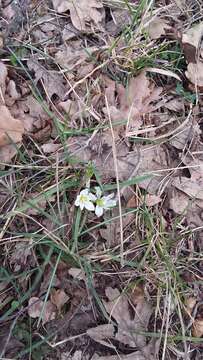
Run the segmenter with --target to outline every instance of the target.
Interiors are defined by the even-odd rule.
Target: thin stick
[[[120,188],[119,179],[118,168],[116,152],[115,138],[112,124],[109,106],[108,103],[107,97],[105,95],[105,100],[107,111],[108,116],[110,125],[110,128],[112,136],[112,148],[113,158],[115,170],[116,179],[118,198],[119,211],[120,225],[120,248],[121,266],[125,265],[124,264],[123,253],[123,245],[124,241],[123,234],[123,225],[122,212],[121,199]]]

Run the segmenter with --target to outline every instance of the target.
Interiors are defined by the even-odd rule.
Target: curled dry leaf
[[[37,193],[33,193],[27,194],[25,202],[28,216],[29,215],[36,215],[45,209],[48,201],[50,203],[55,201],[55,195],[54,195],[47,197],[42,193],[40,194],[36,192]]]
[[[158,195],[151,194],[147,194],[145,198],[145,203],[148,207],[152,207],[158,204],[162,201],[162,198]]]
[[[184,214],[184,213],[188,208],[190,205],[188,196],[181,191],[177,190],[179,189],[174,188],[170,197],[169,201],[169,205],[170,209],[174,211],[177,214]]]
[[[189,197],[198,199],[203,200],[203,177],[198,178],[197,179],[193,173],[191,177],[191,178],[182,177],[176,178],[173,180],[172,185],[176,187],[178,189],[187,194]]]
[[[123,28],[130,24],[131,20],[131,16],[130,12],[128,8],[124,8],[124,5],[123,8],[112,8],[111,10],[112,20],[108,21],[106,24],[106,30],[110,35],[115,36],[119,35]]]
[[[81,1],[75,0],[52,0],[54,8],[58,13],[63,13],[69,10],[70,14],[71,20],[76,29],[85,32],[89,31],[89,24],[94,24],[98,29],[102,30],[102,24],[104,17],[104,9],[101,0],[79,0]]]
[[[16,14],[15,10],[14,5],[13,3],[9,3],[9,5],[4,8],[3,11],[3,15],[7,20],[11,20]]]
[[[176,97],[170,100],[166,103],[165,104],[165,108],[166,108],[172,111],[178,112],[182,111],[183,113],[184,109],[184,99],[181,97]]]
[[[65,292],[63,289],[52,289],[51,295],[50,297],[52,304],[53,304],[57,307],[58,311],[61,311],[62,307],[69,301],[69,297]]]
[[[63,99],[65,94],[68,89],[64,84],[64,76],[56,71],[52,71],[48,70],[41,65],[37,59],[33,58],[32,58],[27,61],[28,68],[33,71],[34,71],[35,75],[35,80],[33,81],[37,84],[40,79],[43,84],[46,93],[51,100],[52,95],[56,95],[61,99]]]
[[[191,143],[193,139],[198,137],[201,133],[201,131],[199,125],[196,123],[194,123],[190,125],[186,125],[177,135],[173,136],[170,140],[170,144],[176,148],[180,150],[183,150],[187,145]]]
[[[193,324],[192,335],[195,337],[201,338],[203,335],[203,319],[196,319]]]
[[[78,99],[79,100],[71,100],[69,99],[67,100],[58,104],[61,109],[66,113],[72,122],[79,118],[88,118],[89,114],[87,108],[83,102]]]
[[[10,98],[6,99],[6,104],[12,106],[15,102],[16,100],[20,99],[21,96],[19,92],[17,91],[16,84],[13,80],[9,80],[7,87],[7,93],[9,97]]]
[[[201,303],[197,305],[197,314],[196,318],[193,323],[192,331],[192,335],[195,337],[197,337],[201,338],[203,335],[203,306]]]
[[[182,39],[182,43],[184,52],[187,60],[189,64],[188,65],[186,73],[185,71],[186,76],[195,86],[202,87],[203,85],[203,64],[201,60],[203,57],[202,35],[203,27],[203,22],[200,22],[200,23],[191,28],[184,33],[183,32]],[[198,53],[198,58],[197,56]]]
[[[29,242],[25,241],[26,242],[20,242],[16,244],[13,250],[9,261],[14,270],[14,272],[16,272],[24,269],[32,255],[31,248],[29,245]],[[33,258],[31,261],[32,261],[33,264]]]
[[[115,217],[117,216],[117,219],[113,220],[105,226],[107,227],[99,230],[101,236],[106,240],[107,240],[107,248],[111,248],[120,242],[120,222],[118,208],[117,210],[116,208],[112,210],[113,214],[112,216]],[[131,223],[134,218],[134,214],[131,213],[122,217],[123,223],[123,230]]]
[[[8,108],[4,105],[0,105],[0,147],[12,143],[18,143],[22,140],[22,136],[24,131],[23,123],[19,120],[14,118],[11,114]]]
[[[111,91],[106,90],[106,94],[111,94],[110,100],[107,96],[107,100],[110,104],[109,109],[112,121],[113,122],[127,120],[126,131],[126,136],[139,134],[139,130],[143,124],[143,116],[154,111],[154,110],[159,108],[160,105],[155,103],[161,98],[162,87],[156,87],[154,83],[149,79],[148,79],[144,70],[136,77],[131,79],[129,83],[127,90],[121,85],[117,85],[117,91],[118,95],[119,107],[116,107],[116,105],[111,105],[112,101],[112,96]],[[108,114],[107,108],[102,110],[107,114]],[[109,83],[110,89],[112,89],[112,83]],[[136,90],[139,89],[139,92]]]
[[[195,63],[197,58],[197,52],[203,59],[203,49],[201,41],[202,41],[203,23],[203,22],[199,22],[201,23],[196,24],[191,28],[182,34],[182,44],[185,55],[186,58],[189,63]]]
[[[113,324],[102,324],[104,325],[100,325],[95,328],[91,328],[87,330],[87,334],[95,341],[103,345],[108,347],[113,348],[113,345],[107,341],[109,339],[114,337],[114,328]]]
[[[202,62],[198,60],[197,63],[189,63],[187,67],[187,71],[185,72],[186,76],[194,85],[199,87],[203,87],[203,64]]]
[[[195,305],[196,305],[197,301],[197,299],[193,297],[190,297],[186,299],[185,304],[186,308],[185,309],[188,315],[191,315]]]
[[[86,275],[84,271],[79,268],[75,268],[73,267],[68,270],[69,275],[71,275],[74,279],[81,280],[86,280]]]
[[[8,144],[10,145],[6,145],[0,148],[0,162],[4,164],[2,166],[1,164],[1,169],[5,167],[5,164],[10,163],[11,159],[16,155],[17,151],[18,147],[19,149],[19,144]]]
[[[73,46],[68,45],[58,51],[55,55],[55,59],[58,64],[63,68],[70,70],[74,70],[74,71],[82,64],[90,58],[90,56],[94,54],[98,49],[97,47],[91,47],[85,48],[83,47],[81,42],[79,43],[71,45]]]
[[[56,307],[51,301],[47,301],[45,305],[44,306],[44,302],[37,297],[33,297],[29,299],[28,306],[28,315],[32,318],[37,318],[41,317],[43,325],[44,324],[55,319],[56,315]]]
[[[150,23],[147,29],[150,37],[152,39],[159,39],[161,36],[166,34],[166,30],[172,29],[171,28],[167,21],[159,17],[155,17]]]
[[[56,144],[52,142],[48,143],[46,143],[42,145],[41,146],[42,151],[46,154],[51,154],[56,152],[61,146],[61,145],[56,143]]]
[[[106,290],[106,295],[109,301],[103,301],[106,310],[111,318],[115,319],[118,327],[117,333],[114,336],[115,339],[127,345],[134,347],[138,347],[143,348],[146,344],[146,337],[140,333],[146,330],[148,325],[149,320],[152,313],[152,309],[150,305],[144,298],[143,293],[136,297],[134,296],[134,300],[136,298],[136,306],[133,306],[134,315],[132,316],[130,309],[130,304],[128,298],[126,294],[121,294],[118,289],[114,289],[109,287]]]
[[[28,315],[32,318],[38,318],[40,316],[43,306],[43,301],[41,300],[37,297],[33,297],[29,299],[28,308]]]

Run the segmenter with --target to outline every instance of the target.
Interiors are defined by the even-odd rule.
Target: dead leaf
[[[60,287],[61,283],[61,278],[60,280],[56,274],[55,273],[54,278],[52,278],[53,272],[53,270],[51,266],[49,265],[48,264],[44,272],[43,280],[40,285],[40,286],[39,296],[42,296],[47,290],[49,286],[51,280],[53,288],[54,287]]]
[[[145,301],[143,294],[138,296],[137,300],[136,307],[133,307],[134,313],[133,317],[130,311],[128,298],[126,294],[120,294],[119,290],[108,287],[105,292],[109,302],[103,301],[106,310],[109,314],[111,318],[115,319],[117,323],[118,329],[117,333],[115,335],[115,339],[127,345],[134,347],[138,347],[143,348],[146,344],[146,337],[140,334],[140,332],[146,331],[150,317],[152,313],[152,309],[149,303]]]
[[[16,84],[13,80],[9,80],[6,91],[7,91],[7,93],[9,97],[8,100],[6,97],[6,105],[8,106],[12,106],[15,102],[16,100],[20,99],[21,95],[17,90],[16,85]]]
[[[69,41],[74,39],[76,35],[77,36],[79,37],[80,32],[76,29],[75,28],[72,24],[69,24],[68,28],[67,26],[63,29],[62,33],[62,37],[63,41],[68,43]]]
[[[0,128],[1,126],[0,133],[0,147],[11,143],[17,143],[21,141],[24,130],[23,123],[19,120],[14,118],[7,107],[3,105],[0,105]]]
[[[160,196],[151,194],[147,194],[145,197],[145,203],[148,207],[152,207],[158,204],[162,201],[162,198]]]
[[[195,63],[197,59],[197,53],[203,57],[203,47],[201,41],[202,41],[203,23],[203,22],[199,22],[201,23],[196,24],[191,28],[182,34],[182,42],[183,48],[186,58],[189,63]]]
[[[98,49],[97,47],[91,47],[85,48],[83,47],[81,42],[80,42],[71,46],[69,45],[66,46],[60,50],[55,54],[55,59],[58,64],[63,68],[68,69],[69,71],[74,69],[74,71],[82,64],[90,58]]]
[[[110,348],[114,348],[114,346],[110,343],[107,340],[114,337],[114,325],[109,323],[107,324],[100,325],[95,328],[91,328],[86,331],[87,335],[88,335],[97,342],[101,344]]]
[[[13,3],[10,4],[4,8],[2,12],[4,17],[8,20],[10,20],[14,17],[16,13],[15,12]]]
[[[113,214],[110,216],[115,217],[117,216],[117,219],[113,220],[106,225],[106,228],[100,229],[99,232],[103,239],[107,240],[107,245],[106,243],[107,248],[110,248],[114,246],[120,242],[120,222],[118,209],[113,209]],[[125,230],[125,229],[134,218],[134,214],[131,213],[122,217],[123,223],[123,230]]]
[[[69,297],[65,292],[63,289],[52,289],[50,299],[52,303],[52,304],[56,305],[57,308],[59,312],[60,312],[63,306],[68,302],[70,298]]]
[[[186,77],[196,86],[201,87],[203,87],[203,62],[202,62],[198,60],[196,63],[189,63],[187,67],[187,71],[185,73]]]
[[[68,117],[71,121],[72,124],[76,119],[84,118],[82,119],[84,119],[88,118],[89,114],[89,113],[86,106],[85,105],[80,99],[75,100],[71,100],[69,99],[67,100],[59,103],[59,108],[63,109],[64,111],[68,116]]]
[[[19,146],[18,144],[8,144],[10,145],[6,145],[2,147],[1,146],[0,153],[0,162],[4,164],[6,164],[10,163],[13,158],[17,153]],[[5,165],[2,165],[1,163],[1,169],[3,169]]]
[[[46,143],[42,145],[41,146],[42,151],[46,154],[51,154],[57,152],[57,151],[61,146],[60,144],[56,144],[52,142],[48,143]]]
[[[203,335],[203,319],[196,319],[193,324],[192,335],[195,337],[201,338]]]
[[[75,279],[82,280],[86,280],[86,275],[84,271],[79,268],[75,268],[73,267],[68,270],[69,275],[70,275]]]
[[[114,339],[123,343],[139,349],[138,351],[131,353],[133,354],[114,356],[99,356],[95,355],[92,359],[112,360],[116,359],[145,360],[154,360],[158,351],[156,342],[152,340],[146,346],[146,336],[138,334],[138,333],[146,330],[150,316],[151,316],[152,310],[150,306],[145,300],[143,290],[137,286],[132,293],[131,301],[133,299],[133,305],[134,315],[130,312],[129,301],[126,294],[121,294],[117,289],[107,288],[105,292],[110,302],[104,302],[105,309],[116,322],[118,327],[116,334],[113,324],[100,325],[95,328],[88,329],[87,334],[96,341],[111,348],[114,348],[113,344],[106,340],[110,339]]]
[[[104,9],[101,0],[79,0],[81,1],[75,0],[52,0],[54,8],[58,13],[63,13],[69,10],[70,11],[70,15],[72,22],[76,29],[85,32],[89,31],[89,24],[93,23],[98,29],[102,30],[102,23],[104,19]]]
[[[177,177],[173,180],[172,185],[176,187],[178,189],[187,194],[189,197],[198,199],[203,200],[203,177],[197,178],[192,174],[191,178],[181,177]]]
[[[111,10],[112,20],[111,20],[107,22],[105,27],[107,32],[111,35],[115,37],[115,36],[119,35],[119,34],[125,26],[126,27],[131,21],[131,17],[129,9],[122,7],[124,8],[112,8]]]
[[[109,111],[113,122],[127,120],[126,131],[126,135],[139,135],[139,130],[143,124],[143,116],[146,116],[146,114],[151,113],[160,106],[154,103],[160,100],[162,89],[161,87],[156,87],[152,81],[148,79],[146,75],[146,71],[142,71],[137,77],[131,79],[126,90],[122,85],[117,85],[117,90],[119,103],[119,107],[117,109],[114,104],[114,106],[109,106]],[[107,114],[107,109],[104,108],[103,111]],[[108,96],[107,98],[108,102],[109,102]],[[139,92],[136,90],[139,89]]]
[[[77,160],[84,162],[92,161],[98,170],[103,180],[108,180],[111,178],[115,178],[115,167],[112,152],[112,141],[111,132],[106,132],[99,134],[90,139],[89,137],[83,136],[69,138],[67,142],[67,146],[69,153],[77,164]],[[121,180],[126,180],[130,178],[137,166],[137,172],[133,176],[140,176],[145,174],[154,173],[157,171],[167,167],[167,160],[166,155],[162,146],[144,146],[139,150],[129,152],[129,149],[126,143],[119,141],[116,145],[117,162],[119,178]],[[160,179],[165,178],[157,175],[139,182],[140,186],[145,189],[151,194],[155,194],[159,190],[160,184]]]
[[[10,259],[10,263],[13,268],[14,272],[16,272],[24,269],[28,262],[29,257],[32,257],[31,246],[30,248],[29,242],[21,242],[17,243],[12,251],[12,253]]]
[[[41,300],[37,297],[32,297],[29,299],[28,308],[28,315],[32,318],[38,318],[40,315],[42,311],[43,305],[43,301]]]
[[[203,335],[203,306],[201,302],[199,303],[197,303],[197,312],[196,317],[193,323],[192,330],[192,335],[195,337],[199,337],[200,339]]]
[[[193,122],[192,124],[188,125],[185,126],[178,134],[174,136],[169,140],[171,145],[180,150],[184,149],[187,145],[188,143],[189,145],[194,138],[196,139],[201,133],[200,127],[197,123]]]
[[[164,105],[165,107],[166,108],[172,111],[178,112],[182,111],[183,113],[184,109],[184,101],[183,97],[176,97],[170,100]]]
[[[166,34],[166,30],[172,29],[171,28],[167,21],[162,18],[158,17],[155,17],[150,23],[148,27],[147,26],[147,30],[151,39],[159,39],[161,36]]]
[[[47,301],[45,305],[44,306],[44,302],[37,297],[33,297],[29,299],[28,306],[28,315],[32,318],[37,318],[41,317],[43,325],[44,324],[55,319],[56,315],[56,309],[55,305],[53,305],[51,301]]]
[[[45,33],[49,33],[49,37],[50,36],[50,32],[54,32],[52,31],[57,30],[57,26],[54,22],[54,17],[50,14],[45,14],[45,15],[38,18],[37,23],[36,25]]]
[[[181,78],[174,72],[173,71],[160,68],[151,67],[147,67],[146,69],[145,67],[145,71],[155,73],[166,76],[175,78],[176,79],[179,81],[181,81]]]
[[[169,204],[171,211],[172,209],[175,213],[180,215],[185,213],[185,212],[188,208],[190,205],[188,196],[181,191],[178,191],[180,190],[174,188],[169,200],[170,206]]]
[[[134,194],[127,202],[126,207],[129,208],[133,208],[138,207],[139,203],[139,202],[136,196]]]
[[[23,99],[22,98],[20,102],[18,102],[20,110],[21,108],[25,114],[29,114],[30,115],[37,120],[37,119],[41,118],[42,119],[47,119],[47,115],[43,108],[42,104],[38,101],[36,100],[34,96],[30,95],[29,95]]]
[[[190,298],[187,298],[185,302],[186,310],[187,314],[190,315],[191,315],[194,308],[197,302],[197,299],[193,297],[188,297]]]
[[[63,99],[68,89],[69,88],[64,85],[64,76],[57,71],[50,70],[52,71],[50,71],[43,67],[38,60],[34,58],[30,58],[27,62],[27,65],[30,70],[34,71],[35,75],[34,83],[35,81],[36,85],[40,79],[41,80],[43,84],[45,91],[48,95],[49,98],[51,99],[53,95],[57,95],[61,100]]]
[[[34,193],[35,192],[26,194],[26,198],[25,201],[27,208],[27,213],[29,216],[32,215],[36,215],[40,213],[41,211],[45,209],[48,202],[50,203],[55,201],[55,195],[50,196],[46,198],[43,194],[40,194],[36,192]]]

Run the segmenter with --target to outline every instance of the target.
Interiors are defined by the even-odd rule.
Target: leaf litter
[[[71,20],[76,29],[81,31],[88,32],[89,30],[88,24],[92,22],[99,30],[102,30],[102,24],[104,17],[104,9],[101,0],[82,0],[79,2],[76,0],[52,0],[55,10],[60,13],[64,13],[69,9]]]
[[[0,152],[2,189],[9,189],[9,195],[1,197],[2,228],[1,233],[2,249],[2,269],[7,268],[5,285],[1,290],[2,312],[16,314],[18,326],[3,352],[8,358],[14,349],[25,347],[24,340],[16,335],[21,327],[26,328],[26,313],[32,320],[32,332],[36,331],[36,323],[42,322],[42,327],[37,328],[42,339],[45,334],[55,334],[52,338],[63,359],[147,359],[176,358],[190,347],[195,359],[198,346],[193,339],[202,337],[201,287],[199,283],[202,266],[199,254],[202,250],[202,163],[202,96],[202,18],[189,20],[184,2],[176,2],[150,10],[144,9],[134,0],[125,6],[118,3],[95,0],[86,1],[52,0],[50,4],[26,1],[26,17],[19,5],[0,1],[3,10],[0,24],[3,31],[0,68]],[[101,222],[92,214],[82,213],[81,227],[77,233],[74,202],[85,183],[92,188],[98,183],[117,190],[116,178],[121,187],[115,198],[120,198],[121,212],[116,208],[104,214]],[[186,329],[185,333],[176,332],[180,326],[176,309],[168,306],[167,286],[180,289],[177,278],[175,282],[166,264],[171,261],[170,268],[175,267],[179,277],[183,277],[187,266],[194,278],[193,284],[181,288],[181,298],[173,302],[181,307],[189,286],[196,297],[181,319]],[[124,267],[119,267],[120,257],[119,252],[122,233],[124,237]],[[41,272],[41,278],[34,290],[30,286],[38,277],[36,268]],[[74,179],[80,182],[77,189],[65,187]],[[31,201],[31,205],[22,211],[22,203]],[[48,259],[51,242],[55,253]],[[176,342],[174,334],[186,340]],[[21,292],[26,296],[21,308]],[[162,45],[170,46],[162,54]],[[131,285],[132,280],[144,285]],[[54,360],[57,354],[52,346]],[[184,258],[188,258],[188,265],[184,264]],[[181,69],[180,64],[183,58],[185,62]],[[179,224],[173,233],[176,220]],[[63,253],[63,261],[57,260]],[[37,197],[45,192],[43,199]],[[122,215],[123,232],[120,225]],[[195,258],[195,266],[190,264]],[[153,340],[154,333],[158,340]],[[174,52],[173,43],[177,46]]]

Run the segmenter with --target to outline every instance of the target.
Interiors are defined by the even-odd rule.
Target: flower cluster
[[[75,203],[75,205],[80,207],[81,210],[86,209],[90,211],[94,211],[98,218],[99,217],[103,215],[105,209],[106,210],[110,209],[115,206],[116,206],[116,201],[117,200],[113,199],[114,195],[113,193],[106,196],[102,196],[102,191],[98,186],[94,189],[96,190],[96,194],[95,195],[88,190],[90,189],[85,189],[81,191],[79,195],[77,197]]]

